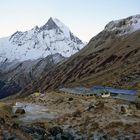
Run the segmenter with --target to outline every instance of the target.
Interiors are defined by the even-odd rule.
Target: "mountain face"
[[[21,90],[21,87],[20,87],[15,83],[14,82],[12,83],[0,81],[0,99],[14,94]]]
[[[59,54],[53,54],[55,55],[50,55],[44,58],[40,58],[35,60],[28,60],[21,62],[14,62],[4,63],[0,63],[0,99],[14,94],[18,92],[23,88],[33,81],[40,79],[41,75],[42,75],[54,67],[55,65],[60,63],[67,59],[66,58]]]
[[[55,65],[60,63],[65,60],[69,57],[77,52],[82,48],[84,47],[84,44],[80,39],[73,35],[73,33],[61,22],[57,19],[50,18],[46,24],[40,28],[36,26],[36,27],[28,31],[23,32],[19,32],[19,31],[13,34],[12,36],[0,39],[0,82],[2,83],[0,87],[0,98],[5,97],[5,96],[14,94],[26,86],[33,81],[35,81],[38,79],[45,73],[49,70],[53,68]]]
[[[8,81],[12,83],[13,81],[17,84],[22,88],[24,87],[32,81],[36,80],[36,79],[40,78],[41,75],[52,68],[52,67],[58,63],[59,63],[65,60],[66,58],[59,54],[54,54],[56,55],[50,55],[44,58],[40,58],[35,60],[27,60],[22,62],[14,63],[1,63],[0,66],[0,79],[3,81]]]
[[[52,55],[58,53],[65,57],[68,57],[79,51],[84,45],[84,43],[71,32],[68,27],[67,27],[61,22],[57,19],[50,18],[46,24],[40,28],[36,26],[36,27],[28,31],[22,32],[18,31],[9,37],[3,38],[0,39],[0,62],[11,61],[9,62],[16,61],[20,61],[31,60],[40,58],[44,58],[49,55]]]
[[[140,88],[140,76],[139,78],[140,72],[140,15],[135,15],[137,16],[132,16],[121,20],[113,21],[106,25],[105,29],[96,36],[92,38],[88,44],[79,52],[60,65],[56,66],[52,70],[47,72],[38,82],[34,82],[33,85],[28,85],[25,89],[21,91],[18,95],[27,95],[32,93],[36,91],[40,88],[44,91],[52,89],[56,89],[60,87],[71,86],[82,86],[80,85],[89,86],[100,85],[113,86],[131,88]]]

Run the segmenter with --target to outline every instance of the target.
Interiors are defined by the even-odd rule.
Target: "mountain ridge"
[[[46,24],[40,27],[36,26],[30,30],[24,32],[18,31],[9,37],[4,38],[0,38],[0,57],[1,55],[0,61],[5,61],[7,57],[8,62],[9,61],[16,61],[14,60],[21,61],[26,61],[24,60],[43,58],[49,55],[55,54],[56,53],[60,53],[63,57],[68,57],[77,52],[82,48],[84,47],[84,43],[70,31],[68,27],[63,24],[62,22],[57,19],[50,18]]]
[[[129,17],[118,20],[115,20],[110,22],[105,26],[105,30],[110,31],[112,31],[117,30],[119,35],[122,35],[134,32],[140,29],[140,14],[132,16],[129,16]]]
[[[140,28],[131,32],[127,32],[127,34],[120,34],[118,27],[117,29],[113,30],[107,30],[105,29],[96,36],[92,38],[88,44],[79,52],[71,57],[66,61],[60,65],[56,66],[52,70],[47,72],[37,83],[35,81],[34,84],[36,86],[29,85],[17,95],[27,95],[32,93],[36,91],[41,87],[42,91],[59,89],[59,87],[75,86],[79,86],[83,85],[85,86],[104,85],[108,85],[117,87],[136,88],[140,88],[139,81],[140,81],[139,76],[140,70],[139,72],[140,63],[139,65],[140,59],[139,61],[140,55],[140,48],[139,44],[140,44],[139,38],[140,34]],[[128,18],[122,20],[128,20]]]

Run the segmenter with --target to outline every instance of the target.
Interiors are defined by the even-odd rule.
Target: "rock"
[[[15,129],[19,128],[19,125],[17,123],[13,123],[11,126],[11,128]]]
[[[99,123],[98,122],[94,122],[93,124],[92,122],[92,128],[95,130],[99,128]]]
[[[71,96],[69,99],[68,97],[68,101],[73,101],[73,98]]]
[[[45,100],[41,98],[39,100],[40,103],[45,103]]]
[[[62,131],[61,127],[57,126],[54,127],[49,129],[49,133],[50,132],[52,136],[57,136],[55,135],[62,134],[63,133],[63,129]]]
[[[1,127],[0,128],[0,140],[3,140],[4,139],[3,134]]]
[[[18,118],[18,115],[15,114],[10,117],[12,118]]]
[[[61,137],[62,139],[63,140],[74,140],[74,136],[68,132],[63,132]]]
[[[58,98],[52,102],[55,104],[60,104],[64,102],[64,97],[60,97]]]
[[[46,133],[45,129],[42,128],[38,126],[39,127],[35,126],[31,127],[22,126],[22,130],[27,133],[34,134],[32,133],[36,133],[40,135],[45,135]]]
[[[62,134],[60,133],[55,136],[55,140],[74,140],[74,136],[68,132],[63,132]]]
[[[135,140],[140,140],[140,136],[136,136],[137,137],[133,139]]]
[[[7,140],[15,140],[15,137],[11,136],[12,137],[7,138]]]
[[[0,118],[0,123],[1,125],[5,124],[5,119],[4,118]]]
[[[19,127],[21,128],[23,132],[30,134],[33,134],[34,132],[34,130],[32,128],[24,126]]]
[[[81,117],[82,112],[80,110],[76,110],[76,111],[72,113],[72,116],[75,117]]]
[[[127,113],[127,109],[123,106],[121,106],[121,112],[122,114],[126,114]]]
[[[135,103],[137,109],[140,109],[140,102],[136,102],[138,103]]]
[[[4,140],[15,140],[15,137],[13,136],[6,130],[7,131],[3,131]]]
[[[33,140],[45,140],[47,139],[43,136],[36,133],[34,133],[33,136]]]
[[[34,140],[46,140],[47,138],[47,134],[45,129],[40,127],[41,126],[31,126],[33,127],[22,126],[21,128],[23,132],[24,132],[31,135],[33,139]]]
[[[106,134],[102,136],[102,139],[105,140],[110,140],[110,139],[109,135]]]
[[[44,136],[46,133],[45,129],[44,129],[40,127],[35,126],[32,128],[34,131],[34,132],[40,135]]]
[[[25,114],[25,110],[22,108],[17,108],[17,111],[16,109],[15,114]]]
[[[103,109],[104,107],[104,102],[105,101],[101,100],[100,101],[96,103],[96,109]]]
[[[126,136],[125,135],[124,140],[131,140],[130,136]]]
[[[89,111],[90,111],[94,110],[95,106],[91,104],[90,103],[86,110]]]
[[[55,140],[62,140],[61,133],[60,133],[56,135]]]

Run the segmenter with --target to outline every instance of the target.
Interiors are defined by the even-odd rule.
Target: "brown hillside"
[[[140,31],[135,32],[127,35],[121,36],[117,36],[117,32],[109,32],[105,30],[99,34],[90,41],[87,46],[78,53],[60,65],[58,65],[43,76],[37,81],[29,85],[23,90],[19,94],[29,94],[35,91],[40,90],[42,91],[56,89],[62,86],[73,86],[82,85],[86,86],[103,85],[108,85],[121,87],[132,88],[140,88],[140,76],[139,78],[140,72]]]

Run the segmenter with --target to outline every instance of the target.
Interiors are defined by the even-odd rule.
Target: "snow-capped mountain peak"
[[[140,15],[133,15],[135,16],[130,16],[130,17],[119,20],[112,21],[107,24],[105,28],[106,31],[118,31],[120,36],[121,35],[122,35],[134,32],[138,30],[140,30]]]
[[[52,17],[47,21],[47,23],[41,27],[39,28],[42,30],[47,30],[58,29],[58,27],[54,21]]]
[[[84,43],[69,30],[69,28],[60,21],[59,20],[54,18],[50,18],[45,25],[44,25],[40,27],[36,26],[30,30],[24,32],[18,31],[9,37],[0,39],[0,62],[5,60],[12,61],[16,60],[21,61],[32,59],[44,58],[44,57],[58,53],[65,57],[68,57],[77,52],[84,46]]]

